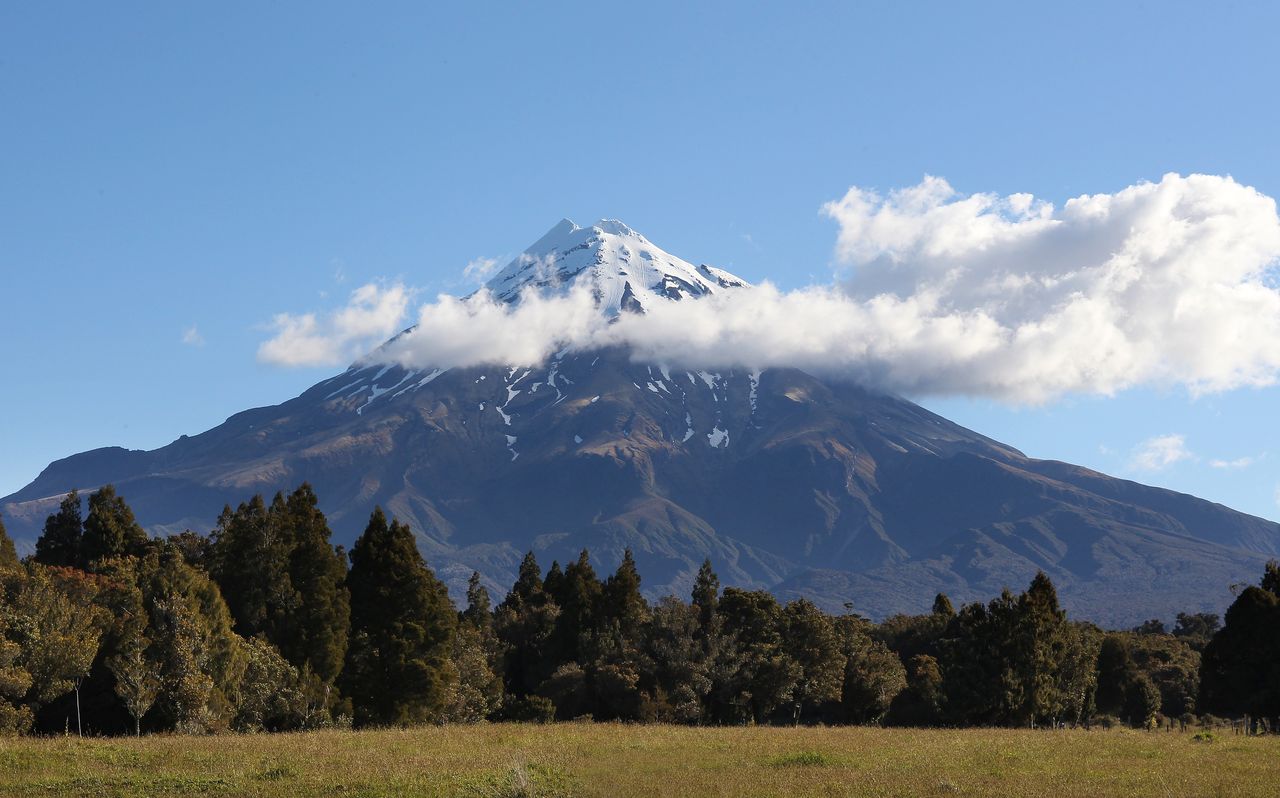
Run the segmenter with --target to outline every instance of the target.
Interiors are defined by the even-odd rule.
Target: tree
[[[1096,709],[1103,714],[1120,716],[1124,713],[1127,691],[1130,684],[1137,676],[1137,670],[1133,662],[1127,639],[1122,634],[1112,633],[1103,637],[1097,659]]]
[[[1064,713],[1067,704],[1060,678],[1066,652],[1071,642],[1065,613],[1060,609],[1055,589],[1047,575],[1040,571],[1018,601],[1018,623],[1015,674],[1021,683],[1018,691],[1021,700],[1015,705],[1013,721],[1020,725],[1033,724],[1047,720],[1057,721]]]
[[[886,715],[896,697],[906,687],[906,673],[899,657],[882,643],[874,640],[865,632],[862,620],[852,616],[844,616],[835,621],[844,657],[841,691],[839,697],[843,720],[856,723],[878,722]]]
[[[251,732],[266,731],[282,731],[304,728],[310,716],[308,702],[300,687],[300,674],[271,643],[261,638],[252,638],[245,641],[247,662],[238,693],[239,697],[233,726],[238,730]]]
[[[162,685],[159,676],[160,664],[148,658],[145,651],[147,641],[143,640],[130,647],[128,651],[117,655],[107,660],[107,666],[115,678],[115,691],[135,722],[135,735],[140,736],[142,719],[154,704],[160,693]]]
[[[3,517],[0,515],[0,569],[12,569],[18,567],[19,561],[13,541],[8,535],[3,524]]]
[[[278,494],[270,513],[261,495],[256,495],[233,510],[225,507],[211,536],[212,541],[208,567],[210,574],[218,584],[234,619],[236,632],[245,637],[264,635],[269,639],[277,637],[287,618],[300,609],[302,601],[289,576],[288,567],[290,548],[279,523],[285,511],[283,497]]]
[[[890,708],[889,721],[896,725],[913,726],[931,726],[940,722],[943,711],[942,674],[937,659],[928,655],[915,655],[907,665],[906,688],[895,697]]]
[[[162,695],[173,729],[181,733],[203,733],[216,729],[218,724],[213,707],[215,684],[210,672],[210,653],[206,637],[201,630],[197,612],[188,599],[182,596],[167,596],[154,599],[152,609],[155,643],[161,668]]]
[[[107,485],[90,495],[88,502],[88,514],[84,521],[81,545],[81,561],[87,564],[103,558],[122,555],[142,555],[149,542],[148,536],[137,522],[131,509],[122,497],[117,495],[112,485]]]
[[[1185,640],[1197,651],[1202,651],[1220,627],[1221,619],[1216,613],[1200,613],[1194,614],[1178,613],[1173,635]]]
[[[1139,673],[1127,686],[1125,697],[1124,713],[1132,725],[1138,728],[1152,728],[1155,724],[1156,716],[1161,704],[1160,689],[1144,674]]]
[[[796,712],[794,720],[798,722],[804,712],[815,712],[824,705],[841,699],[847,655],[842,646],[842,640],[831,617],[821,611],[810,600],[800,599],[787,604],[782,612],[782,629],[783,647],[788,657],[798,665],[800,673],[795,689]]]
[[[493,624],[491,601],[488,591],[481,582],[479,571],[473,571],[468,583],[467,595],[468,605],[461,615],[461,620],[477,630],[492,630]]]
[[[308,667],[328,686],[336,679],[344,662],[350,626],[350,596],[346,583],[346,567],[342,551],[330,544],[331,533],[325,517],[318,507],[318,500],[309,484],[304,483],[288,497],[285,507],[285,525],[289,546],[288,571],[290,583],[297,592],[300,606],[276,632],[274,640],[287,660],[297,668]]]
[[[710,629],[717,610],[720,585],[717,575],[713,571],[709,557],[701,566],[695,579],[692,594],[692,604],[697,610],[700,625],[704,631]]]
[[[554,563],[544,582],[544,590],[558,608],[551,646],[551,668],[569,662],[581,662],[584,658],[584,645],[589,645],[589,638],[596,633],[597,619],[604,589],[591,564],[588,551],[584,549],[575,562],[569,564],[561,576],[557,574],[558,569]]]
[[[47,569],[38,563],[27,569],[8,572],[4,601],[0,610],[6,617],[4,625],[11,631],[11,641],[19,645],[21,666],[31,680],[26,702],[35,709],[79,688],[80,682],[88,672],[97,653],[105,619],[99,609],[91,604],[71,601],[57,586]]]
[[[640,686],[641,673],[646,669],[642,657],[642,636],[649,617],[649,606],[640,592],[640,576],[629,548],[618,568],[600,588],[594,573],[574,567],[586,563],[585,551],[578,563],[566,570],[565,578],[571,590],[586,590],[586,597],[598,604],[588,632],[579,636],[578,654],[586,674],[590,697],[586,703],[594,717],[602,719],[638,720],[646,698]],[[571,717],[566,708],[558,704],[559,717]],[[561,618],[568,611],[561,607]]]
[[[341,681],[344,691],[354,702],[357,723],[404,725],[440,719],[457,676],[450,659],[458,615],[443,586],[424,562],[408,527],[394,520],[389,526],[381,508],[376,508],[351,553],[351,567],[347,580],[351,598],[352,639]]]
[[[493,671],[489,640],[492,636],[491,629],[476,626],[470,621],[465,619],[459,625],[453,640],[451,659],[457,678],[445,704],[443,719],[452,722],[475,722],[483,720],[498,711],[503,699],[502,679]]]
[[[1268,564],[1260,586],[1245,588],[1227,610],[1223,627],[1213,637],[1202,653],[1200,673],[1200,703],[1202,711],[1235,716],[1246,714],[1255,717],[1269,718],[1280,728],[1280,631],[1280,567],[1273,561]]]
[[[53,566],[84,567],[82,552],[83,522],[81,514],[81,502],[78,492],[73,489],[60,501],[58,511],[46,518],[42,533],[36,544],[35,560],[43,564]]]
[[[704,717],[703,703],[712,686],[712,667],[716,652],[701,626],[699,607],[687,605],[673,597],[666,597],[658,602],[651,612],[649,625],[643,637],[645,660],[649,667],[645,679],[652,684],[658,706],[656,720],[686,723],[699,723]]]
[[[801,667],[785,653],[781,633],[781,608],[772,594],[764,591],[747,591],[735,588],[725,588],[719,603],[718,614],[723,620],[725,633],[732,642],[732,669],[716,680],[709,703],[714,718],[723,722],[763,721],[785,704],[791,702],[794,690],[803,673]]]
[[[331,532],[312,488],[306,482],[286,497],[278,493],[268,508],[260,495],[232,510],[225,508],[214,531],[208,556],[209,570],[222,589],[236,622],[236,631],[244,637],[262,636],[273,644],[293,667],[315,675],[324,693],[337,677],[345,659],[350,626],[350,598],[346,581],[346,567],[342,552],[330,543]]]
[[[505,692],[513,703],[535,693],[538,686],[550,675],[552,668],[548,667],[559,608],[544,590],[542,576],[534,552],[528,552],[521,563],[517,580],[495,613],[494,628],[501,647],[501,672],[504,678]]]

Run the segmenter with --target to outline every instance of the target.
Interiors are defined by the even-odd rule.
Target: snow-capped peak
[[[526,288],[553,293],[568,292],[573,286],[584,285],[590,289],[604,313],[612,315],[624,310],[643,312],[646,306],[658,299],[676,300],[701,297],[724,289],[749,286],[747,282],[724,270],[705,265],[695,266],[664,251],[619,220],[604,219],[584,228],[565,218],[516,258],[486,284],[486,288],[502,302],[515,302]]]

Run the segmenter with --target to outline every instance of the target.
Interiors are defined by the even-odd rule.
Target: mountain
[[[1037,460],[940,417],[904,399],[793,369],[691,371],[633,362],[625,350],[562,351],[540,365],[413,370],[368,359],[279,405],[240,412],[215,428],[150,452],[103,448],[56,461],[20,491],[0,501],[11,534],[29,546],[64,491],[114,483],[152,533],[209,530],[223,506],[311,481],[340,543],[351,543],[377,504],[412,525],[424,555],[456,591],[476,568],[500,596],[512,584],[522,552],[533,548],[544,566],[588,548],[601,571],[614,568],[628,546],[635,552],[648,594],[687,593],[699,563],[709,555],[724,583],[771,589],[784,598],[805,595],[834,610],[847,603],[873,617],[926,610],[937,591],[959,602],[989,598],[1006,585],[1021,589],[1039,568],[1051,575],[1072,614],[1115,626],[1187,611],[1220,611],[1230,600],[1229,585],[1255,579],[1267,559],[1280,553],[1280,526],[1197,498],[1121,480],[1063,462]],[[618,221],[603,221],[584,229],[564,220],[486,285],[499,300],[518,303],[523,290],[554,292],[587,286],[604,314],[643,312],[655,302],[694,301],[706,294],[752,288],[729,272],[676,259]]]

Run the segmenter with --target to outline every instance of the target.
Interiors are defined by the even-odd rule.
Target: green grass
[[[206,737],[157,736],[138,739],[0,738],[0,796],[409,796],[772,796],[951,795],[974,796],[1273,796],[1280,781],[1280,737],[1217,735],[1211,744],[1193,742],[1191,734],[1128,731],[894,730],[867,728],[701,728],[575,723],[546,726],[504,724],[378,731]]]

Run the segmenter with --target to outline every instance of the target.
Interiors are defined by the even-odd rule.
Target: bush
[[[536,695],[532,695],[522,698],[511,699],[504,704],[500,713],[503,720],[526,722],[548,723],[554,721],[556,711],[555,704],[548,698]]]

